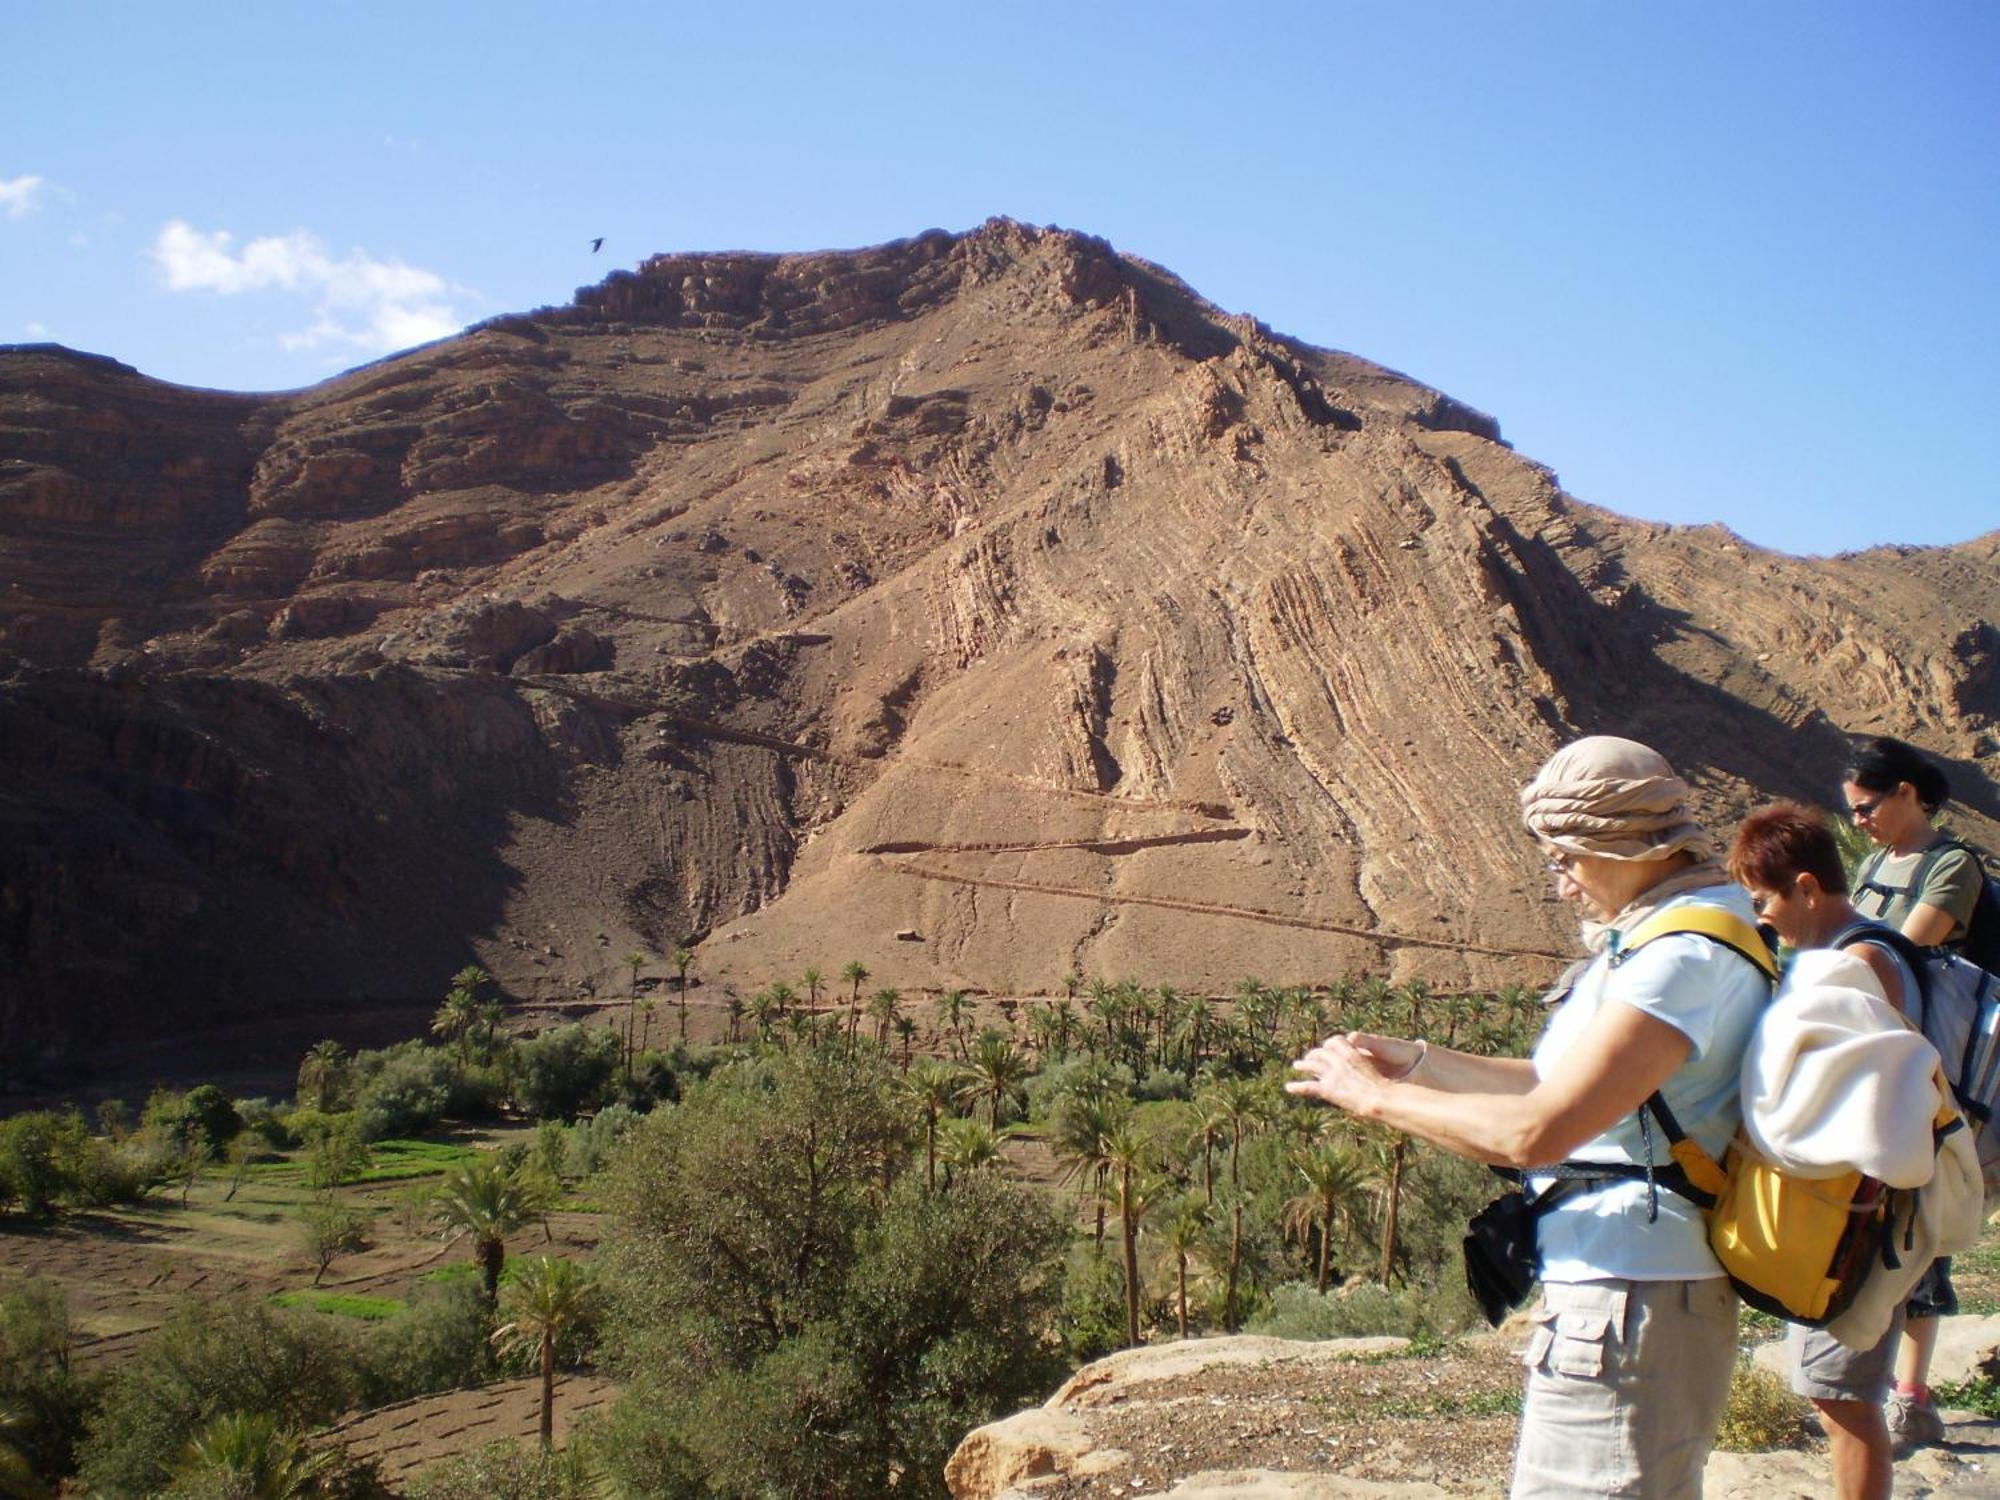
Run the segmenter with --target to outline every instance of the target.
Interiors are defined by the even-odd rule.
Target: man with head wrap
[[[1524,821],[1543,849],[1562,895],[1584,905],[1583,941],[1591,956],[1575,975],[1530,1059],[1493,1059],[1360,1032],[1331,1038],[1295,1064],[1307,1076],[1289,1088],[1485,1163],[1523,1170],[1537,1190],[1554,1180],[1533,1170],[1563,1161],[1665,1165],[1668,1145],[1642,1109],[1657,1089],[1684,1130],[1719,1160],[1739,1125],[1738,1083],[1742,1054],[1769,990],[1762,970],[1728,946],[1685,932],[1625,952],[1624,939],[1665,908],[1714,906],[1752,924],[1750,901],[1715,860],[1713,845],[1688,811],[1688,787],[1657,752],[1629,740],[1595,736],[1560,749],[1520,794]],[[1708,1247],[1702,1213],[1687,1199],[1640,1180],[1610,1180],[1567,1195],[1538,1220],[1543,1298],[1525,1356],[1529,1374],[1512,1490],[1514,1499],[1618,1495],[1663,1500],[1697,1496],[1734,1367],[1736,1298]]]

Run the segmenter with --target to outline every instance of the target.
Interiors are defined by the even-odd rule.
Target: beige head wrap
[[[1579,739],[1555,753],[1520,794],[1525,824],[1538,839],[1568,852],[1631,861],[1656,861],[1684,852],[1699,862],[1711,859],[1715,847],[1686,806],[1691,789],[1656,751],[1634,741],[1605,735]]]

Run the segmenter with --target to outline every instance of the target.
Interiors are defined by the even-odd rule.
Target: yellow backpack
[[[1654,1179],[1702,1207],[1708,1225],[1710,1246],[1744,1302],[1783,1319],[1819,1328],[1835,1320],[1846,1309],[1876,1264],[1899,1268],[1893,1228],[1900,1194],[1856,1170],[1825,1178],[1804,1178],[1763,1159],[1739,1134],[1720,1164],[1682,1130],[1657,1091],[1645,1105],[1668,1139],[1671,1165],[1655,1169]],[[1743,954],[1775,982],[1776,962],[1756,929],[1724,910],[1699,906],[1665,910],[1635,929],[1619,956],[1672,932],[1695,932]],[[1947,1087],[1932,1126],[1934,1147],[1965,1126]]]

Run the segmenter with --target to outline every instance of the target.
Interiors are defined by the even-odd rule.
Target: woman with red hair
[[[1794,949],[1824,948],[1861,917],[1849,900],[1847,878],[1835,840],[1822,814],[1798,804],[1781,802],[1755,810],[1740,826],[1728,856],[1728,872],[1749,891],[1759,917]],[[1829,1442],[1834,1494],[1841,1500],[1886,1500],[1892,1491],[1893,1439],[1882,1404],[1891,1386],[1892,1361],[1904,1320],[1900,1311],[1884,1337],[1870,1350],[1852,1350],[1824,1331],[1791,1324],[1788,1339],[1792,1390],[1812,1401]],[[1880,985],[1885,999],[1900,1012],[1916,994],[1916,978],[1892,947],[1859,936],[1843,945],[1843,950],[1865,963]]]

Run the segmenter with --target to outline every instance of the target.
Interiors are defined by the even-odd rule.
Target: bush
[[[287,1151],[299,1143],[289,1125],[287,1116],[280,1113],[269,1101],[261,1097],[236,1101],[236,1108],[241,1120],[243,1133],[253,1136],[262,1149],[274,1152]]]
[[[412,1040],[378,1052],[358,1053],[353,1067],[357,1078],[355,1110],[362,1138],[369,1141],[418,1133],[436,1123],[447,1112],[456,1079],[456,1064],[448,1054]]]
[[[1191,1091],[1189,1080],[1186,1074],[1176,1069],[1162,1067],[1151,1070],[1136,1087],[1135,1096],[1139,1101],[1154,1102],[1187,1099]]]
[[[243,1128],[242,1118],[229,1097],[215,1084],[202,1084],[189,1091],[181,1100],[181,1111],[188,1133],[199,1136],[211,1156],[220,1156],[227,1145]]]
[[[25,1419],[22,1427],[7,1434],[35,1473],[51,1483],[75,1473],[77,1448],[98,1399],[98,1383],[71,1370],[69,1354],[73,1338],[63,1291],[51,1282],[31,1280],[0,1300],[0,1407],[14,1408]]]
[[[566,1133],[565,1168],[573,1178],[584,1179],[596,1174],[610,1158],[615,1147],[644,1116],[626,1105],[613,1103],[589,1118],[580,1120]]]
[[[1125,1297],[1122,1269],[1109,1237],[1104,1248],[1082,1241],[1071,1247],[1064,1268],[1060,1302],[1055,1325],[1065,1355],[1073,1362],[1084,1363],[1125,1347]]]
[[[406,1483],[408,1500],[588,1500],[598,1492],[585,1457],[575,1449],[549,1453],[534,1451],[517,1442],[500,1442],[426,1468]]]
[[[1394,1334],[1422,1341],[1440,1341],[1466,1329],[1477,1315],[1463,1290],[1454,1297],[1438,1287],[1418,1284],[1386,1288],[1373,1281],[1360,1281],[1320,1294],[1311,1282],[1286,1282],[1272,1289],[1268,1307],[1245,1326],[1247,1332],[1289,1339],[1314,1340]]]
[[[1810,1446],[1815,1428],[1809,1402],[1791,1392],[1783,1379],[1746,1358],[1740,1358],[1733,1373],[1728,1399],[1718,1433],[1717,1448],[1727,1452],[1757,1452]]]
[[[0,1122],[0,1195],[17,1204],[31,1218],[51,1217],[68,1184],[63,1159],[75,1156],[86,1133],[79,1115],[34,1110]]]
[[[480,1384],[494,1374],[494,1360],[490,1341],[491,1323],[477,1274],[461,1274],[420,1285],[402,1311],[368,1330],[358,1364],[364,1405],[376,1406],[417,1396]],[[451,1269],[471,1273],[475,1268],[464,1266]]]
[[[298,1240],[301,1248],[316,1267],[313,1285],[317,1287],[332,1262],[341,1255],[356,1252],[366,1247],[370,1215],[346,1205],[327,1201],[314,1201],[304,1205],[299,1209]]]
[[[614,1163],[610,1190],[622,1212],[607,1245],[614,1303],[604,1325],[631,1385],[602,1431],[606,1463],[624,1492],[737,1500],[862,1500],[892,1492],[908,1500],[941,1498],[943,1461],[966,1429],[1038,1392],[1053,1375],[1039,1336],[1053,1308],[1054,1259],[1065,1234],[1044,1203],[992,1173],[967,1173],[933,1194],[918,1171],[882,1186],[908,1156],[907,1121],[891,1069],[877,1056],[827,1050],[724,1069],[634,1130]]]
[[[109,1378],[101,1407],[89,1427],[81,1471],[85,1489],[115,1497],[154,1494],[191,1433],[212,1417],[231,1412],[270,1414],[282,1427],[306,1430],[353,1406],[357,1388],[352,1337],[328,1319],[287,1315],[254,1298],[230,1298],[213,1301],[184,1300]]]
[[[588,1028],[572,1022],[516,1043],[513,1053],[514,1099],[525,1112],[538,1119],[574,1119],[580,1110],[604,1104],[622,1057],[619,1034],[608,1028]]]
[[[1097,1058],[1077,1053],[1053,1063],[1028,1079],[1025,1085],[1029,1120],[1042,1124],[1057,1115],[1068,1099],[1079,1093],[1100,1091],[1130,1096],[1135,1088],[1135,1077],[1129,1066],[1109,1064]]]

